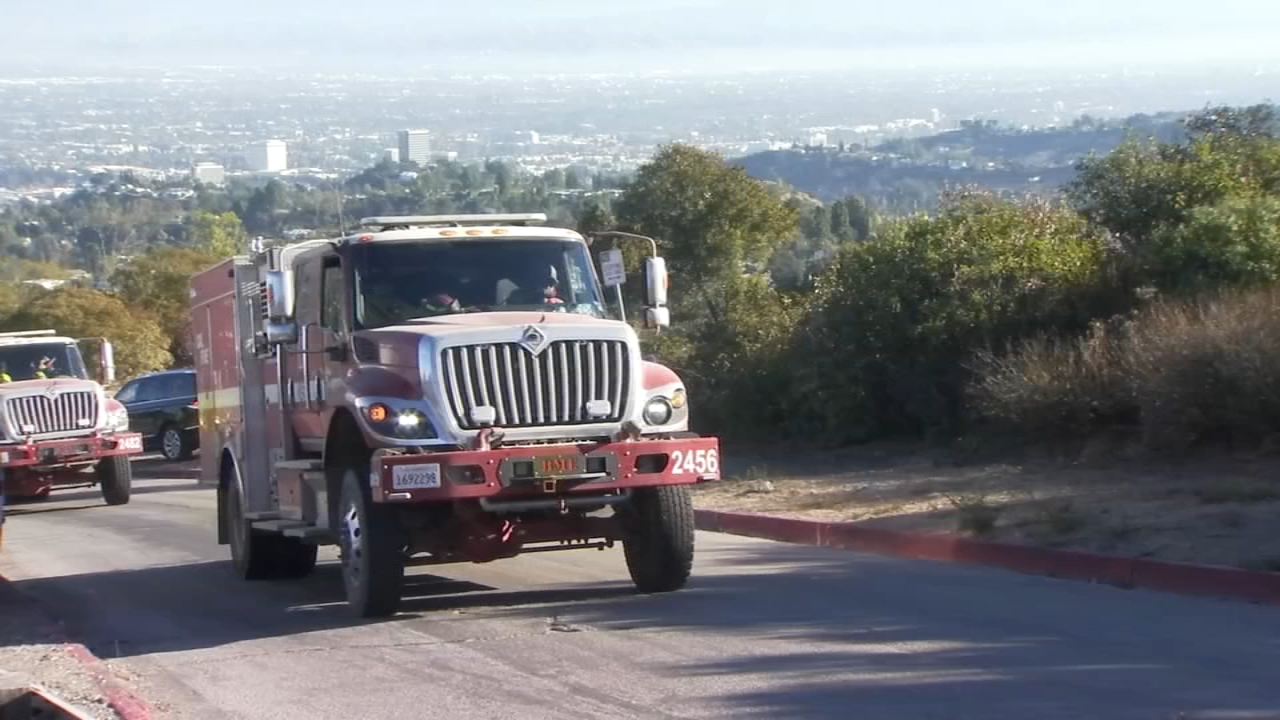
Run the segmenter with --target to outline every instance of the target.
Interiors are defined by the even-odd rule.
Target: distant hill
[[[1074,163],[1091,152],[1106,153],[1131,135],[1171,142],[1183,137],[1181,121],[1191,113],[1168,112],[1109,121],[1082,117],[1069,127],[1030,129],[1001,126],[993,121],[965,121],[960,128],[925,137],[896,139],[868,148],[811,147],[759,153],[736,160],[749,174],[762,179],[781,182],[826,201],[859,194],[881,209],[893,211],[926,210],[935,206],[938,192],[948,186],[977,185],[999,191],[1024,194],[1052,193],[1075,177]]]

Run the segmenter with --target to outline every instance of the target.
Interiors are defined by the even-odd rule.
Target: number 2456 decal
[[[672,474],[715,474],[719,472],[719,466],[718,449],[699,449],[697,450],[676,450],[672,452]]]

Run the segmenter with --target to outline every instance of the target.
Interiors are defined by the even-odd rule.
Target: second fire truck
[[[720,478],[719,440],[690,432],[686,388],[671,369],[642,359],[637,333],[626,323],[609,317],[587,241],[575,231],[544,226],[544,215],[370,217],[347,236],[271,248],[227,260],[192,278],[192,328],[199,390],[203,479],[217,486],[218,542],[230,545],[235,569],[245,579],[300,577],[314,569],[317,545],[338,544],[348,603],[360,617],[386,616],[399,609],[406,564],[485,562],[531,552],[610,547],[620,541],[633,583],[643,592],[677,591],[691,574],[695,528],[689,486]],[[654,329],[668,324],[665,264],[656,253],[645,261],[646,323]]]

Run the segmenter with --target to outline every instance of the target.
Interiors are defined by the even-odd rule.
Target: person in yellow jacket
[[[12,378],[8,371],[6,364],[0,363],[0,383],[7,383],[12,382]]]

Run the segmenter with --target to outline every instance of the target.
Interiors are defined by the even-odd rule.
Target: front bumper
[[[720,479],[720,452],[718,438],[693,438],[673,439],[644,439],[615,442],[508,447],[486,450],[469,450],[422,454],[400,454],[374,453],[371,482],[374,501],[395,503],[436,501],[469,498],[506,499],[587,496],[644,487],[693,484]]]
[[[0,467],[10,468],[40,466],[54,467],[71,464],[91,462],[104,457],[137,454],[143,451],[142,436],[138,433],[128,432],[51,440],[38,440],[18,444],[0,445]]]

